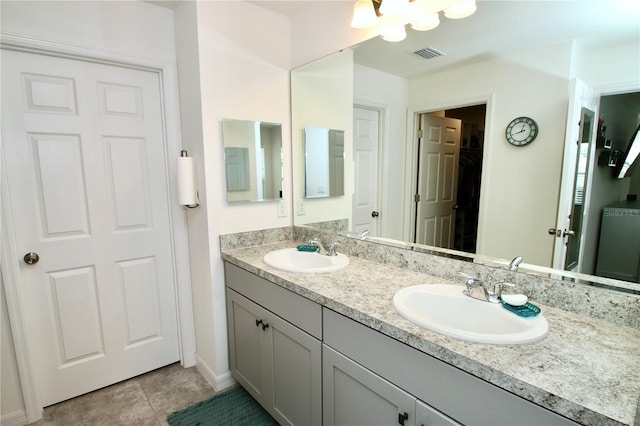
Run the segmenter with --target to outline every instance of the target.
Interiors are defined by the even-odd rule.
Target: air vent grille
[[[430,59],[438,57],[443,56],[446,54],[434,48],[430,47],[427,47],[413,52],[416,55],[421,57],[425,59]]]

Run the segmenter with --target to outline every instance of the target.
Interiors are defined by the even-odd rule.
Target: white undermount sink
[[[404,288],[395,294],[393,300],[394,306],[399,313],[409,321],[436,332],[459,339],[481,343],[500,344],[517,344],[530,343],[544,338],[548,331],[548,323],[541,313],[534,317],[523,318],[505,309],[502,305],[474,299],[463,294],[464,287],[450,284],[427,284]]]
[[[299,251],[295,248],[286,248],[269,252],[264,256],[263,261],[270,266],[281,270],[290,272],[313,273],[323,273],[334,272],[346,268],[349,264],[349,258],[343,254],[338,253],[334,256],[329,256],[314,252]]]

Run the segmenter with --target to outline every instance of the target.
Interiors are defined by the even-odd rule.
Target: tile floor
[[[166,420],[167,415],[215,395],[215,391],[194,367],[185,369],[177,363],[85,395],[45,408],[43,418],[31,425],[38,426],[160,426],[168,424]]]

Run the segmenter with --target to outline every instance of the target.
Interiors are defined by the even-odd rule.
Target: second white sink
[[[502,305],[478,300],[467,296],[462,293],[463,287],[449,284],[430,284],[407,287],[397,292],[393,299],[394,306],[399,313],[407,319],[421,326],[448,336],[465,340],[482,343],[501,344],[518,344],[534,342],[543,338],[548,333],[548,324],[542,313],[534,317],[523,318],[505,309]]]
[[[349,258],[343,254],[338,253],[336,256],[329,256],[313,252],[309,252],[299,251],[295,248],[286,248],[269,252],[264,256],[263,261],[268,265],[278,269],[290,272],[315,273],[321,273],[334,272],[342,269],[348,266],[349,262]]]

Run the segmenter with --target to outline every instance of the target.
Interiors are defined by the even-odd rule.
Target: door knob
[[[23,258],[24,262],[30,265],[32,265],[38,262],[39,260],[39,256],[37,253],[33,252],[28,252],[30,253],[25,254]]]
[[[375,211],[372,211],[371,215],[374,219],[375,218],[379,216],[379,212]]]
[[[566,228],[563,232],[562,236],[564,237],[569,236],[575,236],[575,232],[572,230],[568,230],[567,232]]]

